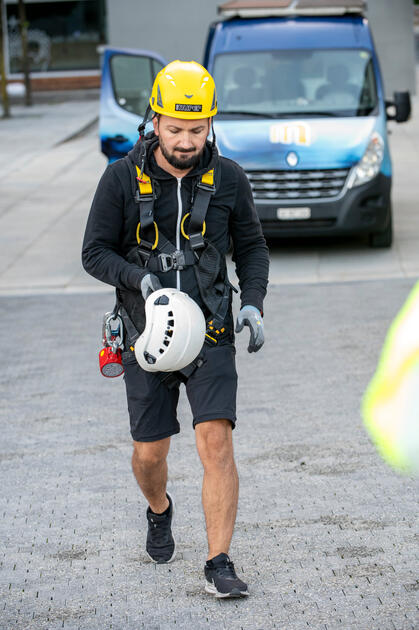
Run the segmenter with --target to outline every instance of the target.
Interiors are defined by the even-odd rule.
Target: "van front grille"
[[[247,171],[246,174],[250,182],[255,200],[293,200],[337,197],[342,190],[350,169],[324,169],[320,170],[278,171]]]

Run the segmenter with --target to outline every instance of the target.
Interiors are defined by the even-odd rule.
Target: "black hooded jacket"
[[[154,219],[160,232],[176,246],[176,237],[182,250],[186,241],[179,231],[180,218],[190,211],[194,191],[201,175],[215,167],[216,192],[211,198],[207,213],[205,238],[213,244],[224,258],[229,249],[231,237],[235,264],[241,292],[241,305],[255,305],[261,312],[267,285],[269,263],[268,250],[254,206],[250,186],[246,175],[237,163],[218,155],[217,149],[207,142],[199,165],[181,179],[175,178],[157,165],[154,155],[158,142],[153,131],[146,136],[143,146],[139,141],[126,157],[111,164],[107,167],[100,181],[90,210],[83,243],[82,258],[83,267],[92,276],[119,289],[124,305],[130,298],[142,302],[140,287],[142,278],[150,271],[126,260],[129,254],[137,245],[136,231],[139,220],[139,209],[134,197],[137,186],[134,164],[139,166],[144,155],[144,172],[151,177],[156,198],[154,206]],[[190,266],[183,270],[156,273],[163,287],[176,287],[188,294],[202,306],[194,272]]]

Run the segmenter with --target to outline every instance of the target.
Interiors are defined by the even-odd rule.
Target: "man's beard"
[[[187,159],[188,158],[182,159],[178,158],[174,153],[170,155],[162,140],[159,136],[159,143],[160,149],[164,157],[170,165],[179,170],[187,170],[192,169],[199,164],[200,159],[204,150],[204,146],[199,153],[191,152],[190,150],[176,149],[176,152],[186,154],[191,153],[191,156]]]

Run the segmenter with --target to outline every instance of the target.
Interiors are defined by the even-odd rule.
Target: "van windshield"
[[[217,88],[219,113],[231,116],[259,116],[263,115],[271,117],[296,116],[368,116],[377,108],[377,92],[371,55],[366,50],[328,49],[326,50],[292,50],[230,53],[218,55],[215,60],[213,74]]]

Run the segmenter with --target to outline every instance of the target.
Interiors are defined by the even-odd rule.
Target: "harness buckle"
[[[199,188],[205,191],[212,192],[210,193],[215,193],[216,189],[215,184],[207,184],[202,182],[202,180],[196,184],[197,188]]]
[[[218,344],[218,340],[207,332],[205,334],[205,343],[206,343],[210,346],[215,346]]]
[[[135,192],[135,201],[136,203],[145,202],[150,202],[154,200],[154,195],[153,193],[149,194],[141,194],[138,188],[137,188]]]
[[[192,249],[193,250],[198,249],[204,247],[205,243],[203,237],[201,233],[196,233],[194,234],[190,234],[189,237],[189,242]]]
[[[172,256],[169,254],[162,253],[158,255],[162,269],[163,272],[167,272],[173,270],[174,268],[174,262]]]
[[[185,256],[184,252],[180,250],[176,250],[172,255],[172,259],[174,264],[174,269],[181,270],[185,269],[186,263]]]
[[[144,239],[142,239],[140,243],[137,246],[138,251],[142,254],[148,256],[149,258],[152,252],[153,248],[153,244],[149,242]]]
[[[137,188],[135,192],[135,202],[138,203],[149,203],[154,201],[154,195],[153,193],[149,194],[141,194],[138,188]]]
[[[183,270],[186,265],[185,255],[183,251],[177,250],[171,254],[162,253],[158,255],[161,265],[163,272],[174,270]]]
[[[216,189],[214,179],[214,168],[212,168],[212,169],[203,174],[199,180],[197,187],[209,192],[214,193],[215,193]]]

